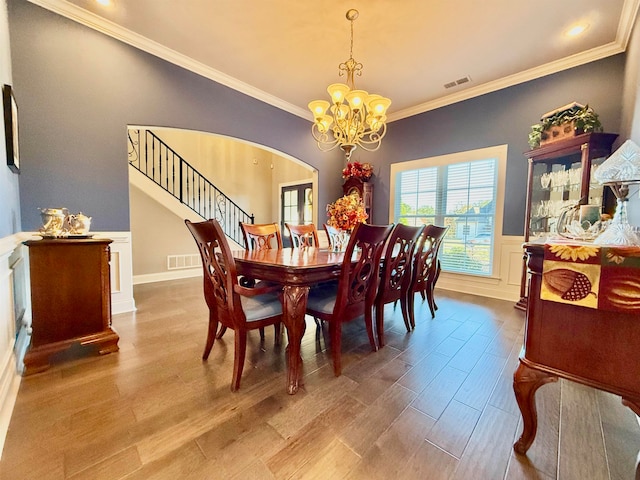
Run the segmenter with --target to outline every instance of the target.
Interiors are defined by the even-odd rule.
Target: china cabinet
[[[119,337],[111,327],[111,298],[109,260],[111,239],[68,239],[35,240],[24,242],[29,248],[29,255],[32,311],[31,342],[24,359],[25,375],[45,370],[49,367],[50,359],[54,354],[67,350],[74,345],[94,345],[100,354],[118,351]]]
[[[611,152],[613,143],[618,135],[611,133],[586,133],[547,144],[524,153],[528,159],[528,173],[525,215],[525,242],[541,238],[556,233],[557,223],[563,209],[578,204],[600,205],[604,213],[612,213],[616,201],[610,189],[592,180],[592,174],[604,161]],[[520,299],[515,307],[524,310],[527,304],[527,275],[526,266],[523,260],[520,294]]]
[[[355,193],[362,198],[368,217],[367,223],[372,223],[373,187],[371,181],[365,181],[356,177],[350,177],[343,183],[343,191],[344,195],[349,195]]]

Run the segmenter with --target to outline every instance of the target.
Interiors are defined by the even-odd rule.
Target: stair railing
[[[227,236],[240,245],[244,243],[242,232],[238,223],[254,223],[254,216],[247,213],[212,183],[203,175],[150,130],[128,129],[128,136],[129,148],[128,153],[129,163],[135,168],[196,213],[205,219],[214,218],[219,222]]]

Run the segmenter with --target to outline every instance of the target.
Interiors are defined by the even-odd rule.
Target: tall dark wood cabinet
[[[111,239],[43,239],[25,242],[29,249],[31,296],[32,309],[31,342],[24,359],[25,375],[49,369],[51,356],[76,344],[96,346],[100,355],[117,351],[119,337],[111,327],[111,297],[109,264]]]
[[[372,183],[368,181],[363,181],[362,179],[355,177],[350,177],[343,183],[343,189],[344,195],[349,195],[355,193],[359,195],[363,200],[366,212],[369,216],[367,223],[372,223],[373,187]]]
[[[615,205],[615,199],[611,191],[602,185],[592,181],[592,172],[611,154],[612,146],[618,135],[611,133],[586,133],[550,143],[524,153],[528,159],[528,174],[525,219],[525,242],[545,237],[555,233],[558,219],[563,208],[573,204],[601,204],[604,212],[611,213]],[[527,303],[527,270],[523,260],[523,266],[520,291],[520,298],[515,307],[525,311]]]

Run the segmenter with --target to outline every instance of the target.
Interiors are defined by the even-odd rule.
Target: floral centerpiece
[[[361,179],[363,181],[368,181],[372,177],[373,173],[373,166],[369,163],[351,162],[353,163],[347,163],[347,166],[343,169],[342,174],[343,178],[346,179],[353,177]]]
[[[350,234],[358,223],[365,223],[368,217],[364,205],[362,198],[355,193],[350,195],[345,195],[327,206],[327,210],[328,218],[327,225],[339,230],[340,234],[335,236],[335,238],[330,238],[331,246],[334,251],[344,251],[348,243]]]
[[[327,206],[328,219],[327,224],[337,229],[345,231],[352,231],[358,223],[365,223],[368,217],[362,199],[356,194],[343,196]]]

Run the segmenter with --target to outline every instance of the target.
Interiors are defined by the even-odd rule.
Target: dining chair
[[[339,229],[323,223],[323,227],[326,233],[329,243],[329,249],[333,251],[337,241],[338,243],[341,238],[342,233]]]
[[[242,231],[246,250],[260,250],[274,248],[273,244],[275,240],[275,248],[282,249],[283,245],[281,233],[278,223],[256,224],[246,223],[240,222],[240,226]]]
[[[385,243],[393,227],[392,225],[380,226],[376,225],[358,224],[351,235],[345,251],[337,284],[322,284],[310,290],[306,310],[307,314],[328,322],[331,342],[331,352],[336,376],[341,375],[341,341],[342,323],[364,316],[367,332],[372,350],[377,351],[377,344],[373,329],[373,305],[379,281],[380,261]],[[356,247],[360,250],[354,255]]]
[[[406,326],[409,331],[408,299],[407,293],[411,284],[414,253],[417,244],[424,229],[424,225],[418,226],[409,226],[402,224],[396,224],[390,234],[384,250],[380,278],[380,282],[374,304],[375,308],[376,328],[379,348],[384,346],[384,306],[388,303],[400,301],[403,318]]]
[[[285,222],[285,226],[291,239],[292,245],[294,248],[307,247],[319,247],[318,233],[314,224],[300,225],[296,225]]]
[[[408,331],[415,328],[414,299],[415,293],[420,292],[423,300],[427,300],[432,317],[434,319],[437,306],[434,299],[434,288],[440,274],[441,267],[438,258],[439,250],[443,239],[449,227],[448,226],[426,225],[419,241],[416,247],[411,284],[407,293],[408,302],[407,307],[411,324],[406,326]]]
[[[209,311],[209,323],[206,343],[202,358],[207,361],[216,338],[216,332],[219,322],[223,327],[233,329],[235,333],[234,362],[231,390],[235,391],[239,389],[246,353],[247,331],[273,325],[276,330],[275,341],[278,345],[280,338],[279,331],[282,320],[282,303],[279,293],[282,287],[274,286],[247,288],[239,284],[235,261],[222,229],[215,219],[194,223],[186,219],[185,223],[197,243],[202,261],[204,276],[204,295]]]

